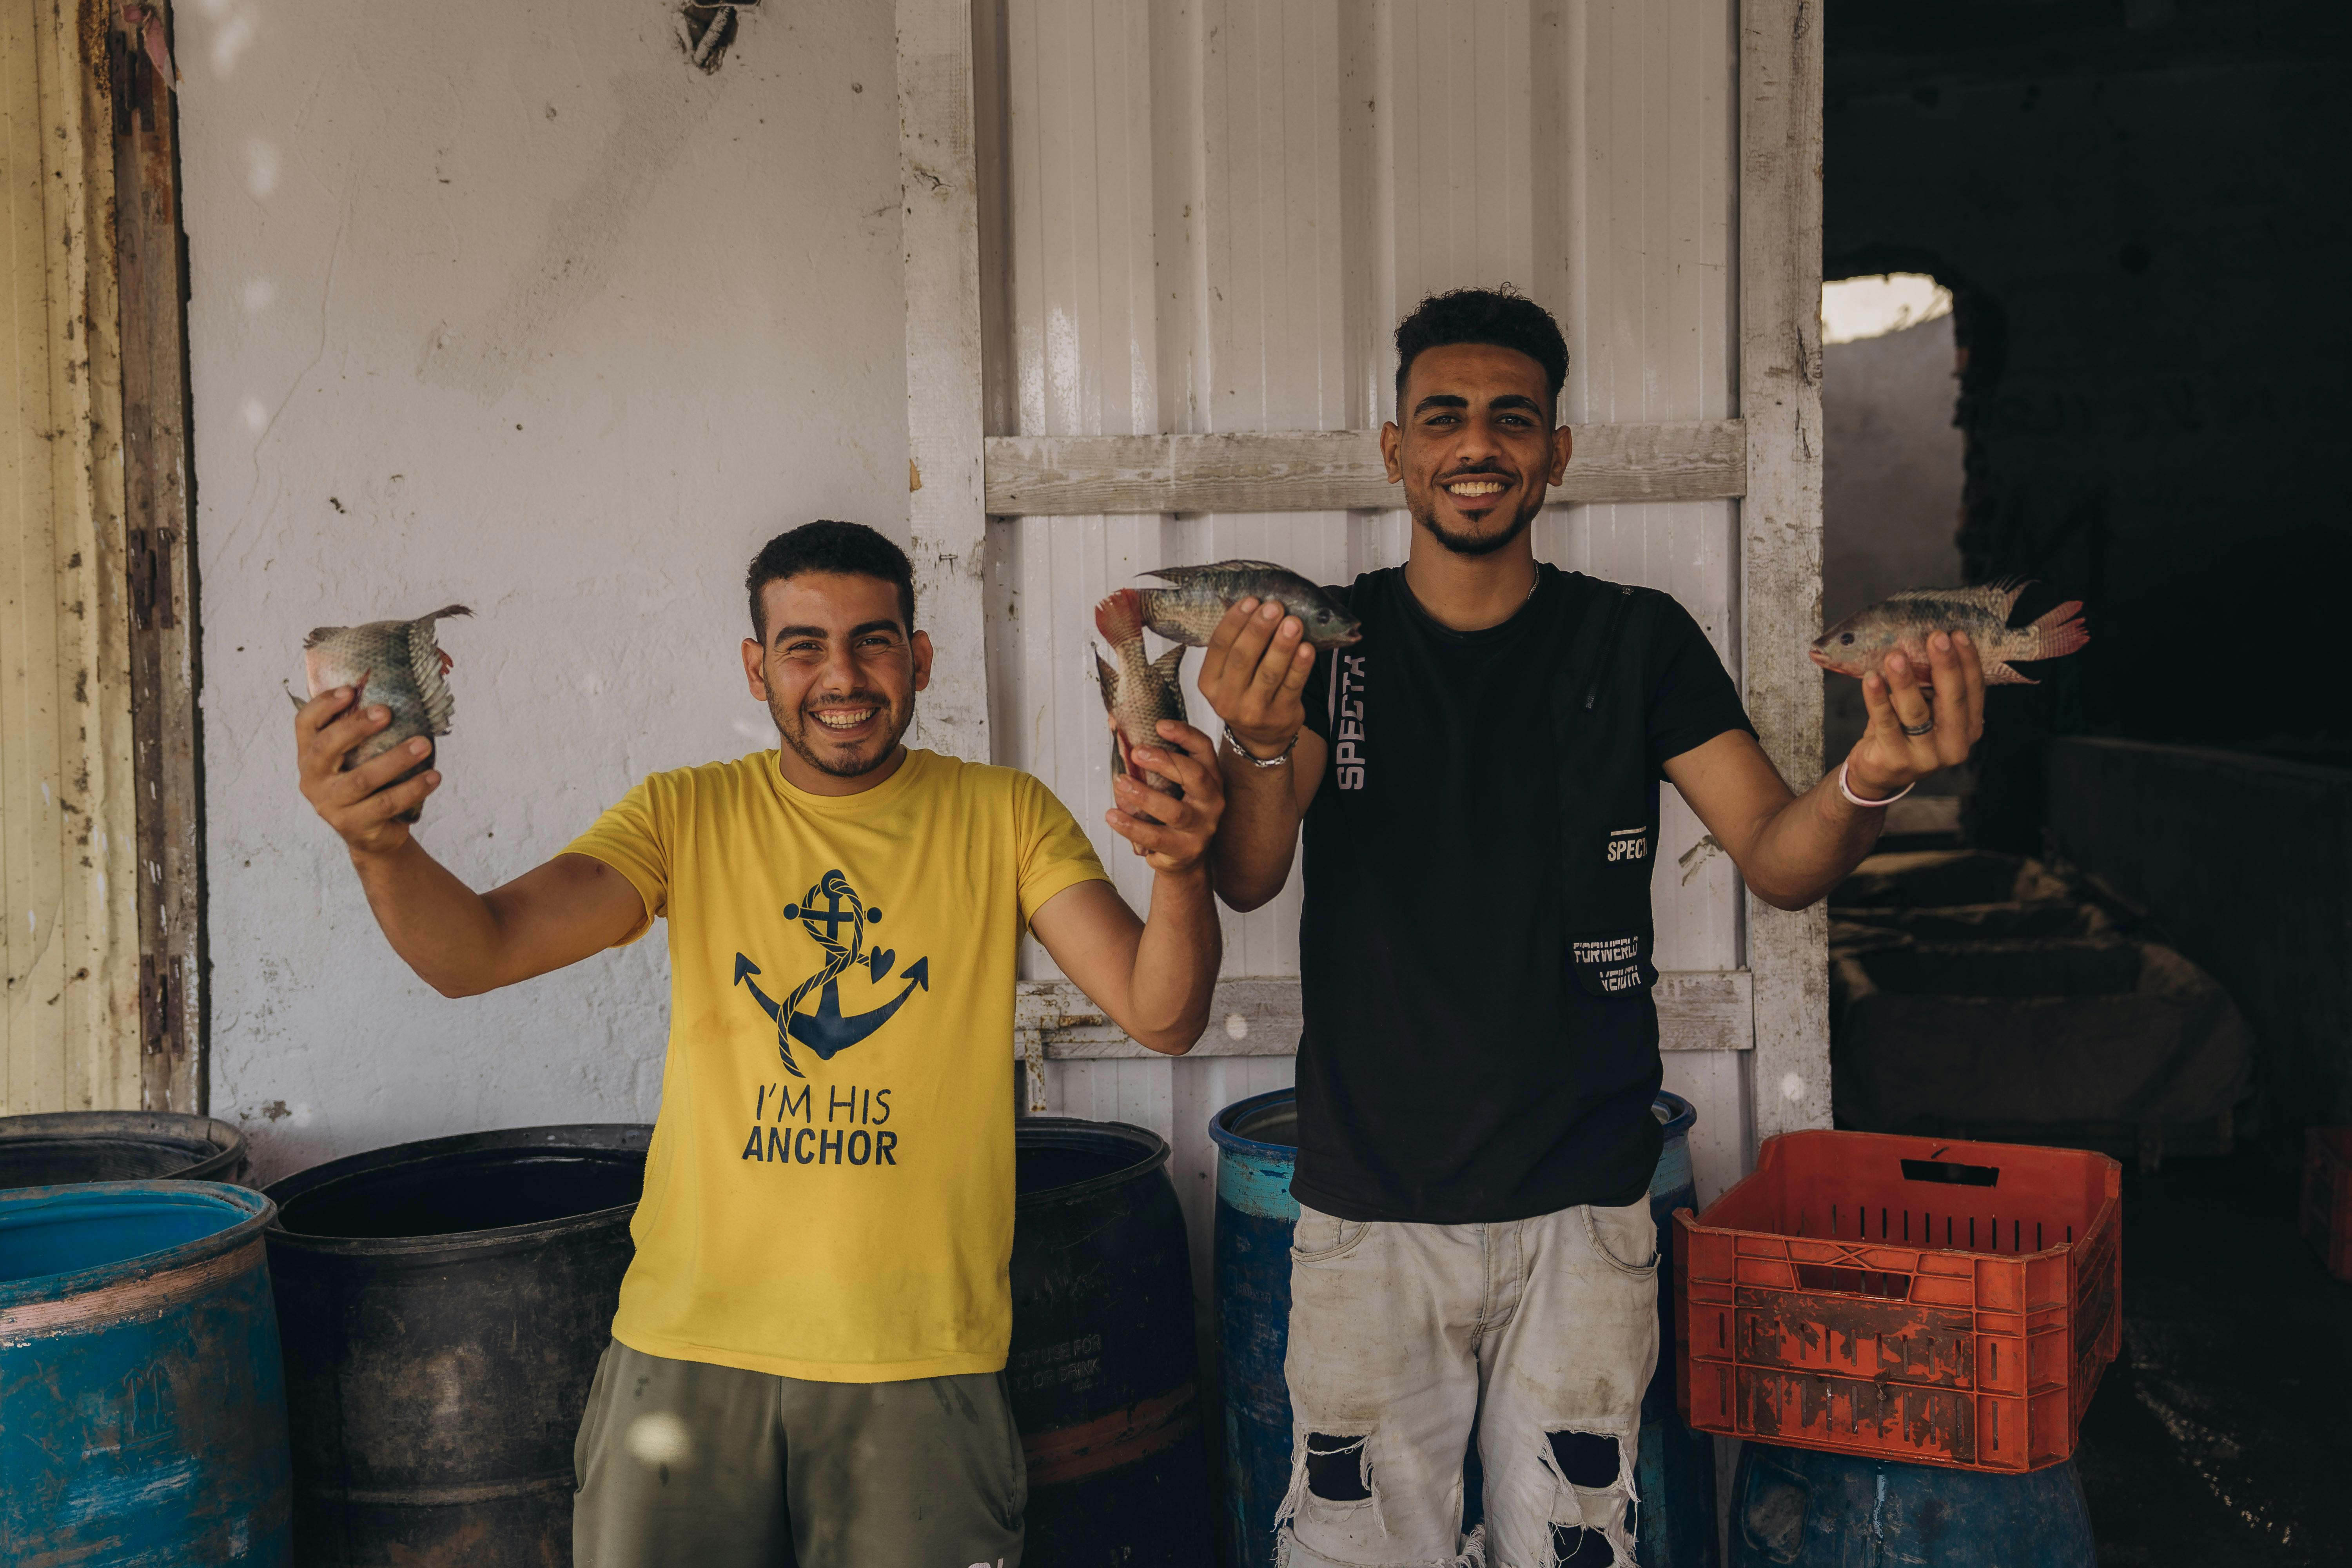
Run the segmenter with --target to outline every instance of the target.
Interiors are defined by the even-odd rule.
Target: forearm
[[[1835,770],[1803,794],[1790,800],[1761,825],[1743,870],[1749,889],[1764,902],[1783,910],[1800,910],[1822,898],[1870,852],[1883,829],[1885,810],[1855,807],[1840,794]]]
[[[1225,792],[1225,808],[1213,848],[1217,895],[1239,913],[1260,908],[1277,895],[1288,879],[1297,844],[1300,818],[1296,798],[1295,762],[1275,768],[1255,768],[1220,745],[1217,758]]]
[[[405,837],[395,847],[376,851],[352,851],[352,862],[377,922],[396,953],[424,980],[446,997],[473,995],[520,977],[502,974],[503,933],[495,907],[436,860],[414,837]]]
[[[1222,939],[1211,875],[1204,864],[1185,870],[1155,874],[1147,917],[1138,938],[1129,981],[1127,1032],[1139,1042],[1156,1051],[1180,1055],[1196,1042],[1207,1023],[1222,955]]]

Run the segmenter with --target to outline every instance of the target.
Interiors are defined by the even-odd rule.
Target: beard
[[[785,709],[771,696],[769,708],[781,740],[803,760],[820,772],[837,778],[858,778],[884,765],[895,753],[914,716],[911,701],[901,710],[876,692],[860,690],[846,694],[847,705],[872,704],[888,726],[880,744],[870,752],[845,752],[836,745],[822,752],[815,739],[826,733],[824,725],[801,709]]]
[[[1523,504],[1507,527],[1490,534],[1466,532],[1449,529],[1440,521],[1434,499],[1411,510],[1415,522],[1452,553],[1473,557],[1489,554],[1509,544],[1526,531],[1542,507],[1540,492]]]

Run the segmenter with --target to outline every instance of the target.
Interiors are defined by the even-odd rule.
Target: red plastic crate
[[[1755,1171],[1697,1216],[1679,1210],[1675,1268],[1679,1402],[1691,1426],[1712,1433],[1982,1471],[2022,1472],[2060,1461],[2074,1451],[2081,1417],[2120,1341],[2120,1166],[2110,1157],[2079,1151],[1833,1131],[1805,1131],[1769,1139]]]
[[[2336,1278],[2352,1281],[2352,1127],[2314,1127],[2306,1129],[2306,1153],[2300,1210],[2302,1233],[2318,1248],[2326,1267]]]

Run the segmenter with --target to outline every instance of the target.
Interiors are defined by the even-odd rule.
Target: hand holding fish
[[[1300,619],[1281,600],[1260,600],[1253,595],[1240,599],[1221,617],[1209,642],[1197,683],[1202,695],[1249,751],[1261,758],[1283,754],[1306,721],[1302,696],[1317,653]]]
[[[1200,731],[1181,721],[1162,719],[1153,728],[1164,744],[1129,746],[1134,770],[1115,774],[1112,783],[1118,806],[1107,814],[1106,820],[1157,872],[1183,873],[1203,867],[1225,804],[1222,776],[1213,762],[1214,743]],[[1171,779],[1181,787],[1181,795],[1171,795],[1150,787],[1137,773]]]
[[[1927,773],[1964,762],[1983,730],[1985,674],[1977,646],[1965,631],[1937,631],[1927,637],[1929,682],[1923,683],[1919,668],[1900,650],[1886,655],[1882,668],[1863,676],[1863,691],[1870,722],[1863,738],[1848,757],[1845,780],[1853,793],[1866,800],[1886,800]]]
[[[326,690],[299,708],[294,718],[301,792],[324,821],[341,837],[354,855],[386,852],[400,847],[409,838],[410,826],[423,802],[441,783],[441,774],[429,767],[404,778],[432,754],[432,742],[419,735],[345,769],[344,760],[393,723],[394,715],[386,706],[360,707],[354,688],[340,687]]]

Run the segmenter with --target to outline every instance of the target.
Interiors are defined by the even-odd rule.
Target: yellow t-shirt
[[[567,848],[613,866],[643,895],[648,917],[667,919],[673,999],[663,1093],[614,1336],[639,1352],[809,1380],[866,1383],[998,1371],[1005,1363],[1011,1312],[1007,1275],[1013,1218],[1013,1020],[1016,945],[1035,910],[1061,890],[1106,872],[1067,810],[1034,776],[916,750],[884,784],[853,796],[814,796],[784,781],[774,752],[648,776]]]

